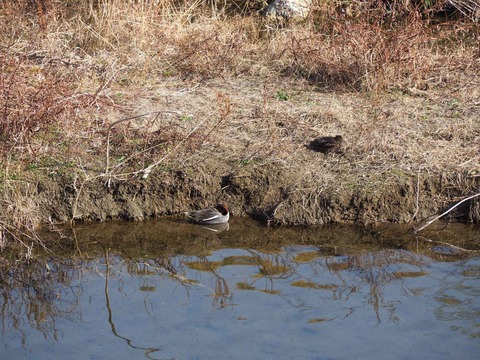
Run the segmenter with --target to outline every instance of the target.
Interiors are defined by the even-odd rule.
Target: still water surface
[[[213,232],[198,226],[171,221],[155,221],[138,224],[98,224],[75,229],[76,245],[59,240],[55,254],[42,255],[33,269],[11,271],[1,291],[2,341],[0,345],[0,359],[328,359],[478,359],[480,352],[480,257],[474,253],[454,251],[440,243],[425,243],[417,239],[383,236],[362,230],[340,227],[316,229],[271,229],[246,220],[233,219],[228,231]],[[475,233],[465,234],[478,242],[478,228]]]

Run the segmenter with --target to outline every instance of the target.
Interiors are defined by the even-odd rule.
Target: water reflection
[[[151,354],[160,350],[159,348],[152,348],[137,346],[135,345],[133,340],[124,336],[120,335],[116,328],[113,318],[113,313],[111,303],[110,301],[109,290],[110,268],[108,250],[106,250],[105,259],[106,270],[105,277],[105,294],[106,306],[108,313],[108,321],[110,325],[112,333],[118,338],[124,340],[129,347],[140,350],[144,351],[146,357],[150,359],[151,358]],[[137,275],[140,274],[142,275],[149,274],[148,272],[137,272]],[[146,287],[153,289],[154,291],[155,287]],[[149,273],[153,275],[153,272]],[[146,288],[143,285],[142,288]]]
[[[480,260],[477,258],[466,263],[464,267],[446,275],[442,280],[442,285],[435,295],[435,299],[439,304],[435,311],[435,316],[438,320],[450,322],[454,323],[451,328],[456,331],[474,338],[480,338],[480,321],[476,323],[476,327],[472,328],[466,325],[473,319],[480,319],[480,307],[477,299],[480,299]]]
[[[437,254],[434,244],[423,244],[411,238],[403,239],[345,227],[314,229],[282,229],[266,228],[251,222],[232,224],[229,229],[214,231],[190,224],[158,221],[140,224],[100,224],[76,228],[76,245],[66,242],[54,250],[56,255],[42,255],[34,263],[13,268],[5,262],[0,263],[2,336],[4,347],[0,347],[0,358],[52,358],[52,353],[66,351],[94,358],[170,358],[245,358],[271,357],[282,358],[404,358],[411,355],[440,358],[475,358],[480,336],[480,258],[471,253]]]

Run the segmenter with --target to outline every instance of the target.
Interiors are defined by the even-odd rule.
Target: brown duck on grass
[[[334,153],[332,152],[341,153],[341,147],[343,140],[342,135],[337,135],[333,137],[332,136],[328,136],[316,138],[310,142],[307,146],[309,149],[317,152],[328,153]]]

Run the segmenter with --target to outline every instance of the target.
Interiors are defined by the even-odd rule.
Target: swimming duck
[[[186,215],[196,223],[201,224],[220,224],[227,223],[229,219],[229,211],[227,205],[223,204],[217,204],[215,207],[198,210],[186,213]]]

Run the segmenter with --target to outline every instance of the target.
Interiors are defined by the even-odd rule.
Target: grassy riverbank
[[[302,23],[271,23],[257,15],[261,1],[200,2],[196,1],[104,1],[82,0],[64,2],[48,0],[40,1],[0,2],[1,49],[0,54],[0,222],[2,247],[18,229],[33,237],[38,225],[63,223],[70,220],[141,219],[150,216],[177,213],[223,200],[230,204],[234,215],[249,215],[284,224],[415,222],[432,215],[465,197],[479,192],[480,156],[480,44],[478,24],[463,16],[440,20],[424,9],[420,12],[393,1],[391,8],[373,8],[353,2],[316,2],[310,17]],[[345,140],[340,152],[328,154],[316,153],[305,147],[314,137],[341,134]],[[478,199],[465,203],[456,214],[461,220],[479,222],[480,206]]]

